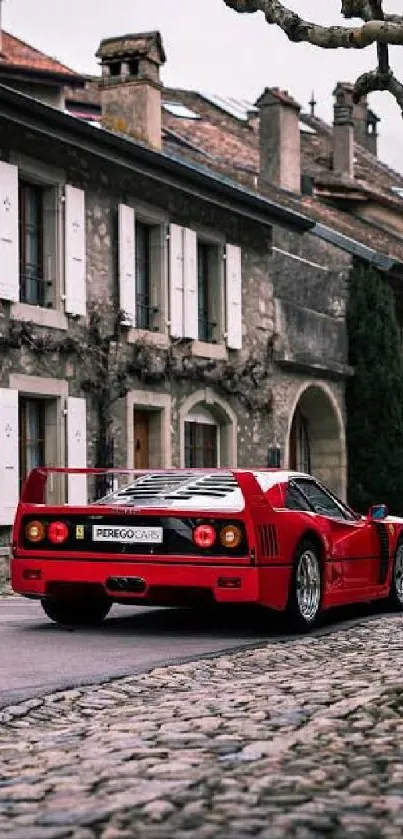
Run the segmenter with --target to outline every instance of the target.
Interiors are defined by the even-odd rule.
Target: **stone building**
[[[254,107],[192,92],[164,89],[159,72],[166,58],[159,32],[106,39],[98,49],[102,72],[100,78],[84,78],[4,32],[0,71],[0,300],[0,431],[0,526],[6,539],[21,484],[33,464],[93,466],[112,438],[114,451],[106,454],[116,466],[287,465],[311,471],[344,496],[346,484],[344,381],[349,374],[344,316],[348,274],[353,256],[368,261],[397,281],[403,271],[403,249],[400,237],[402,177],[390,172],[375,156],[376,120],[364,105],[358,131],[348,85],[337,88],[334,130],[311,115],[301,115],[298,104],[279,89],[265,90]],[[82,478],[74,477],[52,495],[79,502],[84,496]]]

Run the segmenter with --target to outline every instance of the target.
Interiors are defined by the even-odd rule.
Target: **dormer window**
[[[135,60],[130,60],[128,65],[129,67],[129,75],[132,76],[138,76],[139,72],[139,61],[134,59]]]
[[[120,77],[122,72],[122,68],[121,63],[120,61],[114,61],[109,64],[109,73],[111,77]]]

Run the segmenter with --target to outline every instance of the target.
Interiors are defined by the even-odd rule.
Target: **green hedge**
[[[355,368],[355,375],[347,382],[346,396],[348,470],[348,495],[350,504],[359,512],[366,512],[372,503],[381,502],[388,504],[391,512],[403,514],[403,367],[401,341],[396,314],[394,294],[386,279],[371,267],[356,262],[351,270],[347,311],[347,326],[349,342],[349,363]]]

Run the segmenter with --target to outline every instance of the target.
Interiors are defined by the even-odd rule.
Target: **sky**
[[[267,25],[262,14],[240,15],[227,8],[222,0],[116,0],[108,3],[101,0],[1,0],[3,28],[80,72],[97,73],[99,69],[95,53],[102,38],[135,32],[158,29],[162,35],[167,58],[161,78],[166,85],[191,89],[255,101],[266,86],[277,86],[290,92],[306,110],[314,90],[318,116],[332,122],[333,91],[337,81],[354,81],[356,77],[376,65],[376,49],[326,51],[306,45],[291,44],[279,29]],[[388,93],[375,93],[369,99],[370,105],[381,119],[379,127],[379,157],[397,170],[403,172],[403,119],[399,108]],[[287,0],[287,6],[310,20],[326,24],[341,23],[340,0]],[[403,47],[393,47],[390,52],[394,73],[403,81]],[[401,13],[401,0],[384,0],[384,11]]]

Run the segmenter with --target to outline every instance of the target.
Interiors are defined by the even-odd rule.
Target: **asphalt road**
[[[214,616],[183,610],[114,606],[105,622],[98,628],[64,629],[46,619],[39,603],[20,598],[0,599],[0,707],[65,688],[95,683],[148,670],[151,667],[180,662],[203,655],[259,643],[265,640],[261,621],[242,612]]]
[[[0,708],[31,698],[82,685],[96,684],[117,678],[147,671],[152,668],[168,664],[177,664],[200,657],[247,647],[254,647],[269,641],[285,642],[294,638],[275,616],[265,611],[235,609],[198,613],[189,610],[114,606],[105,622],[98,628],[62,628],[51,622],[44,614],[39,603],[19,597],[0,599]],[[360,621],[379,617],[381,604],[329,613],[319,634],[330,634]]]

